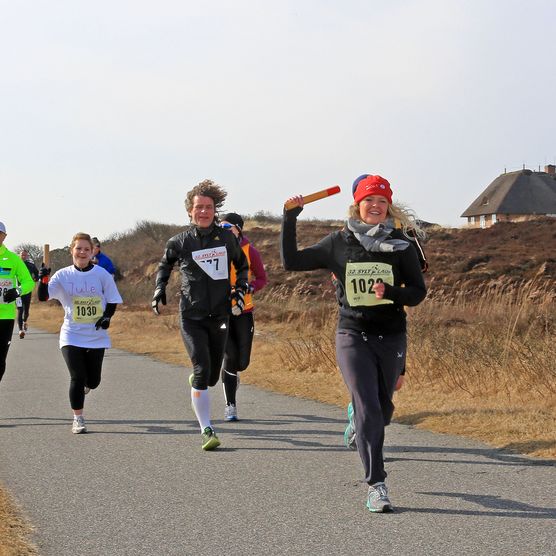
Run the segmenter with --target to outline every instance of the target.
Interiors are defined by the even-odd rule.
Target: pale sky
[[[186,192],[203,179],[212,178],[229,192],[225,209],[250,215],[260,210],[280,215],[285,198],[340,184],[343,193],[305,207],[305,218],[344,218],[351,199],[351,182],[362,173],[380,174],[391,182],[395,200],[408,204],[422,219],[451,227],[465,224],[460,215],[492,180],[504,172],[556,163],[556,93],[556,2],[552,0],[389,0],[239,0],[233,1],[145,0],[32,0],[25,2],[0,0],[0,220],[7,226],[9,248],[24,242],[64,247],[78,230],[103,238],[131,229],[141,220],[177,224],[189,222],[183,204]]]

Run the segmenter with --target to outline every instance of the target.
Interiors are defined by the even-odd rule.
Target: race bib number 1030
[[[394,284],[394,279],[391,265],[384,263],[366,262],[354,263],[350,262],[346,264],[345,287],[348,302],[350,306],[373,306],[387,304],[392,304],[393,300],[381,299],[377,299],[375,294],[372,289],[375,284],[381,282],[392,285]]]
[[[74,322],[81,324],[95,323],[103,314],[102,301],[101,297],[73,297],[72,317]]]

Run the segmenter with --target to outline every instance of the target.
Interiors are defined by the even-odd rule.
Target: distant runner
[[[114,277],[116,273],[116,269],[111,259],[101,251],[101,244],[97,237],[92,238],[94,248],[93,249],[93,256],[92,263],[100,266],[109,272]]]
[[[20,339],[24,338],[28,327],[27,323],[29,316],[32,293],[32,291],[28,293],[21,295],[20,300],[16,300],[17,312],[17,317]],[[38,269],[29,257],[29,252],[23,249],[20,253],[20,257],[28,269],[34,282],[38,282]]]
[[[59,344],[70,375],[69,397],[73,415],[72,433],[78,434],[87,432],[83,414],[85,396],[89,391],[98,387],[101,380],[102,365],[105,349],[112,347],[107,330],[118,305],[123,301],[111,275],[102,267],[92,264],[93,250],[93,243],[90,236],[84,233],[76,233],[72,239],[70,249],[73,261],[73,265],[58,270],[49,281],[43,280],[50,275],[50,268],[42,267],[39,272],[40,281],[38,291],[39,301],[58,300],[64,308],[64,319],[60,332]]]
[[[392,203],[392,193],[389,182],[380,176],[365,175],[356,186],[345,229],[329,235],[313,246],[298,251],[296,236],[296,219],[303,209],[303,200],[301,196],[292,197],[286,202],[295,203],[298,207],[284,211],[281,242],[283,266],[287,270],[312,270],[322,268],[331,270],[336,278],[336,294],[339,305],[339,318],[336,339],[337,362],[352,398],[348,412],[349,424],[346,433],[352,433],[357,439],[356,443],[363,465],[368,489],[366,505],[371,512],[387,512],[393,509],[385,482],[387,474],[384,468],[383,449],[385,426],[389,424],[394,410],[392,400],[397,381],[405,365],[407,337],[404,305],[415,306],[425,298],[426,290],[416,249],[410,248],[410,240],[406,235],[408,228],[420,233],[416,224],[407,213]],[[402,230],[395,230],[394,219],[401,221]]]
[[[34,287],[34,283],[28,269],[20,257],[15,253],[9,251],[3,243],[7,235],[5,224],[0,221],[0,382],[5,372],[7,356],[11,342],[16,314],[16,301],[21,295],[25,295],[32,291]]]
[[[235,301],[239,309],[243,310],[248,289],[248,262],[233,233],[217,225],[216,212],[223,206],[227,193],[220,187],[210,180],[204,180],[187,193],[185,204],[191,223],[184,231],[168,240],[163,256],[159,264],[152,304],[153,311],[159,315],[159,303],[166,304],[166,287],[174,265],[178,263],[181,275],[180,322],[183,340],[193,366],[193,373],[190,377],[192,405],[200,426],[203,450],[213,450],[219,446],[220,442],[212,426],[210,418],[210,399],[208,387],[216,385],[219,379],[228,333],[229,320],[231,312],[231,300]],[[232,262],[235,268],[237,278],[233,289],[230,283]]]
[[[239,372],[244,371],[249,366],[254,332],[254,305],[253,294],[263,288],[267,283],[267,275],[260,254],[253,246],[243,232],[244,220],[238,213],[228,213],[223,216],[220,225],[223,228],[231,230],[238,240],[241,247],[247,258],[249,266],[248,283],[248,291],[245,296],[245,307],[241,312],[235,303],[232,306],[232,317],[230,318],[229,331],[225,355],[222,368],[222,380],[226,405],[225,410],[225,420],[230,421],[238,420],[236,393],[239,386]],[[235,286],[236,280],[235,269],[231,267],[231,285]]]

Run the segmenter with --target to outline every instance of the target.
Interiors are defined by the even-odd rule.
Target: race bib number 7
[[[4,297],[5,292],[10,289],[14,288],[13,281],[13,280],[9,278],[1,278],[0,281],[0,303],[1,303],[5,304]]]
[[[346,266],[345,285],[346,294],[349,305],[353,307],[358,306],[373,306],[385,304],[392,304],[393,300],[381,299],[377,299],[375,294],[372,289],[375,284],[381,282],[392,285],[394,284],[394,279],[391,265],[385,263],[365,262],[353,263],[349,262]]]
[[[72,317],[74,322],[81,324],[95,323],[103,314],[102,301],[101,297],[74,297],[73,300]]]
[[[192,257],[196,264],[211,278],[215,280],[228,279],[228,257],[226,247],[219,247],[200,250],[192,252]]]

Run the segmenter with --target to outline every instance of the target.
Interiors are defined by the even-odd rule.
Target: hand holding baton
[[[334,186],[329,188],[301,197],[304,205],[330,196],[336,194],[340,192],[340,186]],[[288,199],[283,207],[287,210],[292,209],[299,205],[296,201],[292,199]]]

